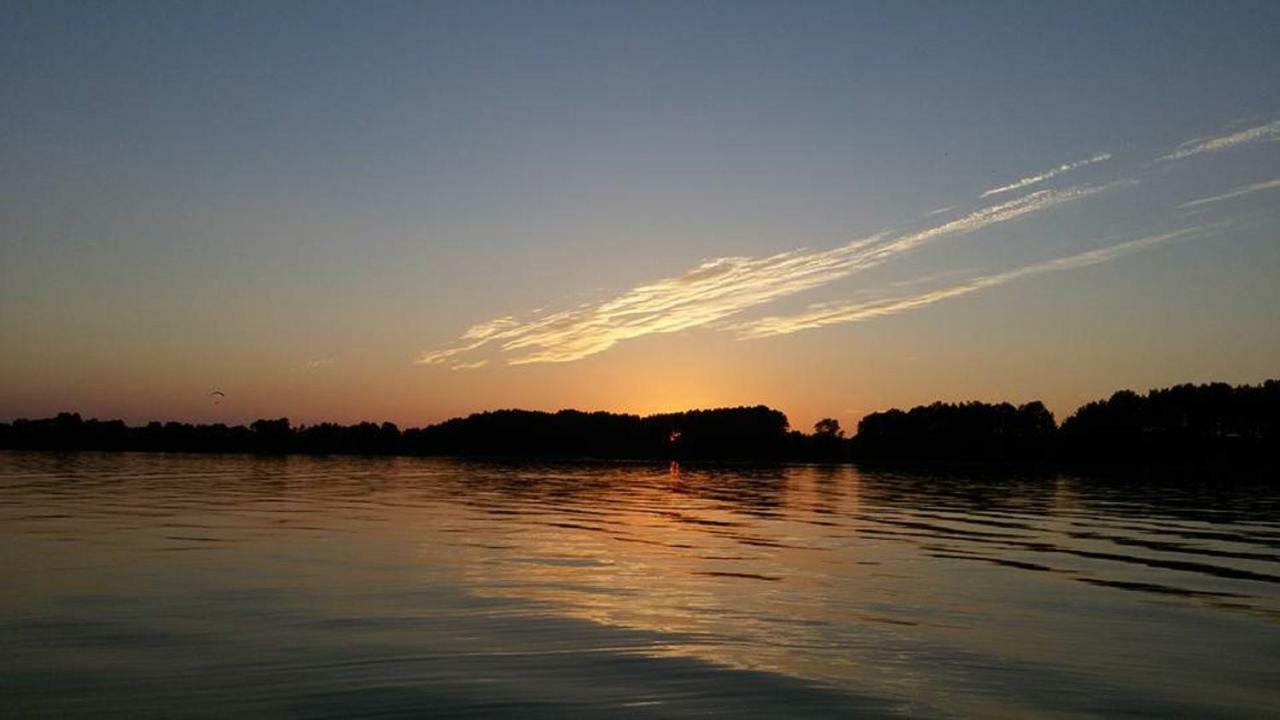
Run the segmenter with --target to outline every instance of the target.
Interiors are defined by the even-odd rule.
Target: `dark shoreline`
[[[587,461],[855,464],[885,468],[1012,467],[1053,472],[1160,469],[1269,468],[1280,466],[1280,379],[1254,386],[1182,385],[1145,393],[1119,391],[1107,399],[1086,404],[1060,425],[1042,403],[942,403],[870,414],[860,421],[856,434],[847,438],[835,419],[821,420],[810,434],[792,429],[784,413],[764,406],[723,408],[642,416],[602,412],[498,410],[404,430],[391,423],[291,425],[287,418],[258,420],[246,426],[157,422],[132,427],[119,420],[85,420],[73,412],[51,418],[0,423],[0,448],[24,450],[70,450],[217,454],[405,456],[548,462]]]

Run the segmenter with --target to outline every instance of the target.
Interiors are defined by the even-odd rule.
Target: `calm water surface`
[[[504,464],[412,459],[207,457],[174,455],[0,453],[0,716],[100,717],[605,716],[611,717],[778,716],[1070,717],[1107,715],[1261,717],[1280,714],[1280,499],[1274,491],[1052,476],[1001,478],[862,472],[848,467],[684,467],[625,464]]]

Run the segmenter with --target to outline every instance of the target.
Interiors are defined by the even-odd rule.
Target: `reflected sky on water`
[[[0,714],[175,716],[692,716],[1062,716],[1136,714],[1257,717],[1280,710],[1280,495],[1257,484],[1041,475],[861,471],[850,467],[487,463],[424,459],[0,453],[0,642]]]

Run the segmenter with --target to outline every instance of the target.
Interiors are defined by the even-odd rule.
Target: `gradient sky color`
[[[1256,382],[1280,373],[1280,4],[1262,3],[335,3],[37,3],[0,5],[0,419],[77,410],[86,416],[236,422],[284,414],[296,422],[382,420],[413,426],[485,408],[575,408],[641,412],[763,403],[785,410],[798,428],[830,415],[851,427],[866,412],[938,400],[1044,400],[1061,418],[1089,398],[1186,381]]]

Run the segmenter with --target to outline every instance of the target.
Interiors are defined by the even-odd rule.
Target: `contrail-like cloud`
[[[1030,276],[1102,263],[1195,232],[1191,229],[1152,236],[917,293],[913,291],[958,274],[955,270],[859,292],[843,302],[814,305],[802,313],[737,322],[739,313],[828,284],[885,263],[944,237],[965,234],[1030,215],[1113,188],[1138,183],[1134,178],[1104,184],[1040,190],[975,210],[947,222],[898,234],[881,233],[825,250],[799,249],[761,257],[725,257],[708,260],[683,273],[637,286],[610,298],[558,312],[499,317],[469,328],[450,346],[421,352],[417,364],[444,364],[458,371],[485,366],[494,355],[511,364],[567,362],[593,356],[625,340],[701,327],[734,331],[742,338],[764,337],[900,313]],[[1243,144],[1280,139],[1280,120],[1219,137],[1192,139],[1159,158],[1157,162],[1182,159]],[[1110,153],[1102,153],[983,191],[981,198],[1021,190],[1082,167],[1112,159]],[[1188,209],[1280,186],[1280,178],[1237,188],[1223,194],[1184,202],[1178,208]],[[931,218],[954,209],[948,206],[929,213]]]
[[[1270,189],[1280,188],[1280,179],[1260,182],[1240,187],[1226,193],[1219,195],[1202,198],[1183,203],[1176,207],[1183,209],[1195,207]]]
[[[823,252],[791,251],[761,258],[729,257],[707,261],[682,275],[639,286],[610,300],[521,322],[507,316],[470,328],[453,347],[424,353],[416,362],[426,364],[453,362],[456,370],[472,364],[454,359],[492,343],[505,353],[517,353],[508,363],[562,362],[580,359],[610,348],[619,341],[650,334],[673,332],[706,324],[747,308],[824,284],[851,273],[860,251],[876,244],[883,236],[874,236]]]
[[[879,234],[824,251],[795,250],[762,257],[728,257],[709,260],[680,275],[640,286],[601,302],[524,321],[508,316],[482,323],[467,330],[453,347],[423,352],[416,362],[422,364],[450,364],[455,370],[476,366],[465,356],[488,346],[509,355],[508,364],[575,361],[601,352],[624,340],[712,325],[745,310],[824,285],[875,266],[942,237],[966,233],[1032,214],[1103,191],[1113,185],[1083,186],[1061,190],[1042,190],[1007,202],[983,208],[947,223],[893,237]]]
[[[1230,134],[1213,138],[1192,140],[1180,145],[1172,152],[1157,159],[1158,162],[1178,160],[1203,153],[1219,151],[1241,144],[1262,141],[1272,141],[1280,139],[1280,119],[1269,123]]]
[[[838,324],[853,323],[905,312],[1028,277],[1096,265],[1179,238],[1201,232],[1205,228],[1188,228],[1168,233],[1145,237],[1114,245],[1003,272],[971,279],[962,283],[917,294],[858,302],[816,304],[804,312],[787,316],[774,316],[732,325],[725,328],[737,332],[740,339],[753,339],[786,334]]]
[[[984,198],[993,195],[1012,191],[1045,181],[1059,175],[1081,167],[1108,160],[1113,156],[1108,153],[1100,153],[1090,158],[1061,165],[1039,174],[1025,177],[1006,185],[989,189],[982,193],[979,197]]]

